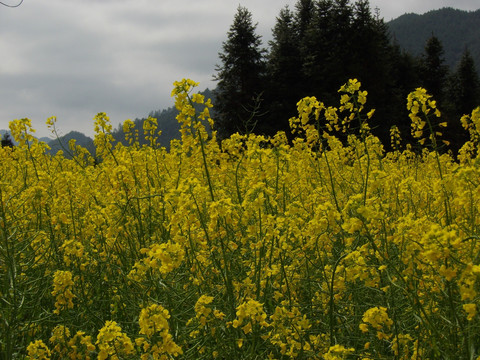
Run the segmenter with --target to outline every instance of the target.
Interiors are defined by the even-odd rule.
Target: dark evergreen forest
[[[423,50],[418,56],[414,56],[400,47],[377,11],[372,11],[367,0],[352,2],[345,0],[298,0],[294,9],[284,7],[276,18],[276,24],[272,30],[273,40],[264,48],[260,36],[256,34],[256,26],[248,9],[239,7],[219,57],[220,63],[216,69],[216,78],[218,85],[215,90],[216,120],[220,138],[225,138],[235,132],[271,135],[278,131],[288,131],[288,119],[296,114],[296,102],[304,96],[315,96],[327,105],[338,106],[338,88],[350,78],[357,78],[368,93],[368,106],[377,110],[370,124],[373,133],[379,137],[387,148],[390,142],[390,129],[394,124],[399,128],[405,143],[414,143],[410,136],[410,123],[405,105],[408,93],[418,87],[425,87],[435,98],[442,113],[442,121],[447,121],[449,126],[446,139],[451,143],[449,149],[455,153],[467,137],[460,124],[460,117],[480,104],[478,76],[473,58],[468,48],[464,49],[461,61],[453,68],[446,64],[443,44],[434,33],[422,44]]]

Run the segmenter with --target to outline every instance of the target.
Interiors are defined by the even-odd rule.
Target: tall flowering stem
[[[370,129],[367,121],[372,117],[375,111],[374,109],[370,110],[366,115],[362,114],[366,104],[368,92],[364,90],[360,90],[362,84],[356,79],[351,79],[338,90],[341,95],[340,103],[341,105],[339,109],[341,113],[345,112],[350,115],[344,117],[342,121],[342,132],[347,133],[351,123],[355,118],[358,122],[358,130],[367,160],[366,170],[363,180],[363,202],[366,203],[369,177],[370,173],[371,160],[369,148],[367,144],[367,138],[370,133]],[[357,151],[357,157],[361,165],[360,158]]]
[[[432,120],[441,118],[441,113],[431,95],[427,93],[427,90],[423,88],[418,88],[407,96],[407,108],[410,112],[409,116],[411,120],[411,132],[413,137],[416,138],[421,145],[425,145],[426,139],[430,140],[430,144],[434,152],[440,179],[444,181],[444,176],[440,159],[439,148],[439,139],[442,135],[441,129],[447,127],[447,122],[435,122]],[[447,225],[451,222],[449,213],[450,211],[449,196],[442,182],[442,186],[445,196],[444,204]],[[442,140],[445,145],[449,145],[448,141]],[[429,134],[424,133],[427,129]]]
[[[210,117],[209,109],[213,106],[209,98],[206,102],[203,95],[199,94],[190,95],[193,88],[200,84],[188,79],[183,79],[182,81],[174,83],[174,88],[172,91],[171,96],[175,96],[175,106],[180,113],[178,114],[177,119],[182,125],[181,127],[182,139],[184,145],[191,146],[192,142],[189,138],[197,134],[200,144],[205,171],[212,201],[215,199],[212,183],[207,163],[205,148],[206,144],[203,136],[207,137],[205,127],[200,120],[207,121],[210,126],[213,127],[213,121]],[[195,104],[204,104],[204,109],[198,116],[195,108]],[[213,133],[213,139],[211,140],[215,141],[215,133]]]
[[[439,146],[438,142],[443,133],[438,129],[447,127],[447,122],[439,122],[438,125],[434,123],[432,118],[441,118],[441,113],[437,107],[436,101],[432,99],[432,95],[428,94],[426,89],[422,88],[418,88],[407,96],[407,108],[410,112],[409,116],[411,120],[411,132],[413,137],[417,139],[420,144],[423,146],[428,138],[436,155],[440,178],[443,179],[443,173],[439,157]],[[444,144],[448,145],[447,141],[443,140]],[[429,134],[425,134],[425,130],[428,130]]]

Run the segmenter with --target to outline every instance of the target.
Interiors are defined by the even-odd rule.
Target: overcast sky
[[[93,136],[93,116],[102,111],[107,113],[115,127],[126,119],[147,116],[150,111],[164,108],[174,105],[170,95],[173,81],[188,77],[201,83],[200,89],[216,87],[212,77],[221,47],[239,4],[249,9],[258,25],[257,30],[266,45],[271,36],[271,29],[281,8],[288,4],[292,10],[297,0],[44,0],[26,0],[17,8],[0,7],[0,129],[7,129],[9,120],[27,117],[31,119],[38,136],[49,136],[45,123],[48,116],[57,115],[59,128],[64,135],[74,129]],[[422,13],[447,6],[468,10],[480,9],[479,0],[370,0],[371,9],[378,7],[386,22],[408,12]],[[1,0],[6,4],[15,5],[21,0]]]

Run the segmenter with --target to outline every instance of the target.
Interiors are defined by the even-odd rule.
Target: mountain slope
[[[412,14],[406,14],[387,23],[392,36],[398,43],[401,47],[412,54],[417,56],[423,53],[426,42],[433,34],[441,41],[445,52],[445,59],[448,66],[455,67],[458,63],[465,49],[468,48],[475,61],[478,70],[480,73],[480,10],[468,12],[451,8],[443,8],[443,9],[431,11],[422,15]]]
[[[61,149],[64,153],[65,157],[71,158],[70,153],[71,151],[69,147],[69,141],[73,139],[76,141],[76,145],[79,145],[87,149],[93,157],[95,154],[95,147],[92,139],[81,133],[77,131],[72,131],[67,134],[56,139],[50,140],[48,143],[51,149],[49,152],[54,155]]]
[[[170,141],[174,139],[180,139],[180,125],[177,120],[178,110],[174,107],[170,107],[162,110],[150,111],[149,116],[157,119],[158,130],[161,130],[161,135],[157,137],[157,144],[168,149],[170,148]],[[143,131],[143,124],[146,118],[138,118],[134,120],[135,127],[139,132],[139,143],[142,145],[147,143]],[[113,134],[115,141],[117,141],[127,145],[128,143],[125,139],[125,135],[121,125],[111,134]],[[214,93],[208,88],[198,93],[205,95],[205,99],[211,98],[214,104]],[[198,112],[203,110],[203,106],[196,106]],[[211,108],[211,116],[214,117],[215,111]]]

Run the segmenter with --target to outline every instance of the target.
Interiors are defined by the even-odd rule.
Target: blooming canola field
[[[371,359],[480,359],[479,287],[480,283],[480,107],[460,120],[472,139],[463,146],[457,159],[441,151],[441,133],[446,127],[434,100],[420,87],[407,98],[414,138],[423,145],[423,150],[401,149],[398,129],[392,128],[392,151],[386,152],[380,141],[369,132],[368,121],[375,113],[367,107],[367,93],[355,79],[340,87],[338,107],[327,106],[312,96],[298,101],[298,116],[289,120],[294,139],[281,132],[272,137],[235,134],[220,143],[209,129],[211,101],[194,92],[196,82],[184,80],[175,83],[173,94],[181,128],[181,140],[172,141],[169,152],[156,143],[157,120],[149,118],[142,129],[135,129],[131,120],[122,125],[130,146],[113,145],[112,128],[105,113],[95,116],[96,159],[72,142],[67,150],[73,157],[46,154],[47,145],[34,139],[28,118],[11,122],[10,129],[19,146],[0,148],[0,352],[8,359]],[[138,136],[146,136],[150,146],[138,146]],[[47,124],[55,131],[55,118],[48,119]]]

